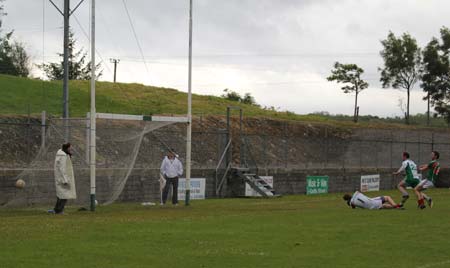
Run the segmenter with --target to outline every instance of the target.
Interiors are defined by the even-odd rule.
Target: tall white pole
[[[96,106],[95,95],[96,97],[95,88],[96,75],[95,52],[95,0],[91,0],[91,57],[91,97],[90,120],[90,140],[89,138],[90,146],[90,207],[91,211],[95,211],[96,189]]]
[[[191,147],[192,125],[192,92],[191,88],[192,84],[192,12],[193,0],[190,0],[189,23],[189,56],[188,79],[188,118],[187,135],[186,158],[186,188],[185,201],[185,205],[188,206],[190,202],[190,188],[191,166]]]

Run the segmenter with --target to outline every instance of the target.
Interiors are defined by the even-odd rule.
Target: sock
[[[402,198],[401,202],[400,203],[400,204],[404,204],[407,200],[409,197],[408,193],[407,195],[403,195]]]
[[[424,199],[423,198],[418,200],[418,204],[419,206],[423,206],[424,204]]]

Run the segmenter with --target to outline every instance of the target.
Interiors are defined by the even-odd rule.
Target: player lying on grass
[[[348,194],[348,193],[343,196],[343,198],[347,203],[347,204],[353,208],[360,207],[358,208],[369,209],[389,209],[398,208],[402,207],[398,204],[396,204],[390,196],[380,196],[372,198],[370,198],[358,191],[354,191],[356,192],[352,195]]]

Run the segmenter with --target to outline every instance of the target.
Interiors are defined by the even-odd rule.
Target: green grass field
[[[7,267],[379,267],[450,267],[450,233],[448,228],[450,221],[450,194],[448,189],[434,189],[428,193],[435,198],[435,208],[422,210],[416,209],[414,197],[406,205],[406,210],[387,210],[371,211],[348,208],[339,194],[312,196],[286,196],[276,199],[215,199],[192,202],[191,206],[146,207],[131,203],[101,207],[94,213],[77,211],[75,207],[68,207],[66,215],[47,215],[44,208],[10,209],[0,208],[0,267]],[[399,194],[395,191],[381,192],[399,199]]]

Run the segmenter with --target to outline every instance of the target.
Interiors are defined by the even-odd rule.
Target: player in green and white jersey
[[[423,193],[424,190],[434,187],[438,178],[440,170],[440,165],[438,161],[440,154],[436,151],[431,151],[431,161],[427,164],[421,165],[419,168],[420,171],[428,171],[426,178],[421,181],[414,189],[415,192],[418,198],[418,205],[421,209],[425,208],[424,200],[427,200],[428,205],[431,209],[433,206],[433,202],[432,198]]]
[[[407,152],[403,152],[402,157],[403,162],[402,163],[401,167],[397,171],[393,173],[393,175],[397,175],[403,172],[404,171],[406,175],[404,179],[398,184],[398,188],[402,194],[402,199],[400,203],[402,207],[409,197],[409,195],[406,189],[406,187],[410,187],[415,188],[420,182],[419,176],[417,170],[417,166],[413,161],[409,159],[410,157],[409,153]]]

